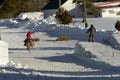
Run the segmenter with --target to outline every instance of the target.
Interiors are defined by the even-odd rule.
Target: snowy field
[[[9,58],[9,62],[5,65],[1,65],[0,74],[0,80],[120,80],[120,62],[119,64],[120,58],[120,45],[120,38],[120,33],[116,31],[114,25],[117,20],[119,20],[119,18],[89,18],[88,21],[88,25],[89,27],[92,23],[94,25],[97,30],[95,37],[95,42],[93,43],[88,42],[88,34],[85,32],[89,29],[88,28],[84,28],[84,24],[80,22],[83,20],[81,19],[74,19],[74,23],[72,23],[69,25],[64,25],[58,24],[54,18],[52,17],[47,18],[49,19],[39,19],[33,18],[34,16],[31,12],[32,20],[29,13],[29,17],[25,14],[21,14],[27,17],[27,19],[19,17],[12,19],[0,20],[0,29],[2,41],[3,41],[7,42],[9,46],[8,50]],[[40,38],[40,41],[36,42],[34,48],[29,51],[26,48],[23,44],[24,39],[26,38],[26,34],[29,30],[35,32],[35,33],[32,38]],[[69,41],[54,41],[60,36],[68,36],[72,39]]]

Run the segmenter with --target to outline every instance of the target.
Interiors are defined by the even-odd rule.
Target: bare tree
[[[76,3],[76,7],[77,6],[81,9],[82,13],[83,20],[81,21],[85,23],[85,27],[87,27],[87,19],[86,6],[86,0],[73,0],[73,3]]]
[[[77,6],[81,9],[83,18],[83,21],[81,21],[85,23],[85,27],[87,27],[87,10],[86,12],[87,9],[91,11],[93,14],[94,15],[96,16],[99,15],[99,11],[97,10],[92,2],[92,0],[73,0],[73,3],[76,3],[76,7]]]

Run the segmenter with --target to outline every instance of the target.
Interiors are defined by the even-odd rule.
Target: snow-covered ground
[[[6,65],[1,65],[0,74],[0,80],[119,80],[120,78],[120,65],[119,61],[120,51],[119,32],[116,31],[114,27],[115,22],[120,19],[118,18],[89,18],[88,21],[88,25],[89,27],[92,23],[94,25],[97,30],[95,37],[95,42],[93,43],[87,41],[88,39],[88,35],[86,32],[88,28],[84,28],[84,24],[80,22],[83,20],[81,19],[74,19],[74,23],[72,23],[69,25],[64,25],[58,24],[54,18],[50,17],[47,19],[33,20],[34,18],[30,19],[30,13],[28,18],[26,14],[25,15],[28,19],[24,18],[24,19],[19,16],[19,18],[12,19],[0,20],[0,28],[2,41],[6,41],[8,43],[9,47],[8,51],[9,55],[9,63]],[[23,44],[24,39],[26,38],[26,33],[30,30],[36,32],[33,36],[35,39],[36,37],[40,38],[40,41],[36,42],[34,48],[29,51],[27,51],[25,46]],[[60,36],[68,36],[72,39],[69,41],[54,41]],[[31,12],[31,16],[33,16],[32,14]]]

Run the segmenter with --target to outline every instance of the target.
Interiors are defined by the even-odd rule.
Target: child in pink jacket
[[[27,38],[23,41],[25,42],[24,46],[26,46],[26,43],[28,39],[29,41],[32,37],[32,34],[34,34],[34,32],[29,32],[31,31],[27,32],[26,36]],[[33,44],[32,41],[31,44]]]
[[[27,39],[31,39],[32,35],[33,33],[34,35],[34,32],[30,32],[30,30],[26,35]]]

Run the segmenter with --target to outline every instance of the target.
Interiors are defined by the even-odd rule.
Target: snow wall
[[[119,53],[120,55],[119,51],[115,50],[109,46],[105,45],[101,43],[95,42],[77,42],[75,46],[74,55],[78,58],[82,58],[90,60],[93,60],[98,62],[102,62],[101,65],[108,64],[114,66],[120,66],[119,60],[120,56]],[[114,55],[113,53],[114,51]]]
[[[7,65],[8,61],[9,63],[8,50],[8,43],[4,41],[0,41],[0,65]]]
[[[89,42],[77,42],[75,46],[74,55],[80,58],[83,57],[89,58],[93,58],[96,57],[96,56],[92,54],[93,50],[89,48],[93,48],[91,47],[93,46],[91,42],[89,45]],[[90,44],[91,44],[91,45],[90,46]]]
[[[77,42],[75,46],[75,48],[74,52],[75,56],[80,57],[93,58],[104,60],[105,59],[100,59],[105,57],[103,56],[105,56],[109,57],[107,56],[112,57],[112,52],[110,51],[114,51],[110,46],[97,42]]]

